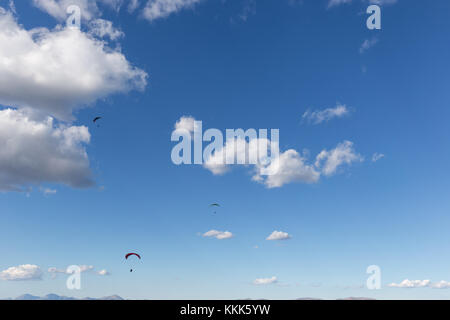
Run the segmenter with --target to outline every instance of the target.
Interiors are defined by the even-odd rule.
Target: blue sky
[[[0,243],[1,261],[0,297],[14,297],[24,293],[43,295],[51,293],[81,297],[117,294],[130,299],[227,299],[250,298],[289,299],[312,297],[331,299],[354,296],[388,299],[450,299],[450,290],[431,287],[397,288],[388,285],[408,280],[450,281],[448,247],[449,177],[446,169],[450,160],[448,127],[450,94],[449,53],[449,1],[388,1],[382,4],[382,30],[368,30],[366,25],[368,1],[355,0],[328,8],[329,1],[226,1],[204,0],[182,6],[164,16],[145,16],[152,3],[144,1],[130,14],[126,3],[114,8],[99,0],[96,8],[85,9],[92,17],[83,19],[80,34],[86,42],[67,41],[57,52],[84,52],[94,37],[89,22],[101,18],[124,33],[117,39],[103,38],[109,48],[97,56],[72,55],[73,77],[97,72],[93,65],[103,65],[104,77],[87,89],[57,68],[48,73],[30,58],[27,70],[0,62],[0,105],[24,125],[22,131],[0,131],[0,146],[13,137],[22,153],[0,153]],[[169,141],[176,122],[185,115],[203,121],[204,129],[253,128],[280,129],[280,150],[308,151],[307,163],[313,166],[317,155],[324,150],[331,152],[346,140],[352,143],[351,155],[358,157],[347,164],[340,163],[332,175],[321,174],[319,181],[308,183],[293,179],[274,189],[252,180],[251,167],[234,166],[225,175],[216,175],[200,165],[173,165],[170,155],[175,143]],[[8,14],[22,31],[44,26],[49,29],[48,41],[66,19],[44,6],[47,1],[20,1],[12,8],[8,1],[0,1],[2,24]],[[75,130],[74,139],[80,139],[69,153],[71,172],[41,172],[36,152],[30,155],[29,147],[53,138],[56,129]],[[72,264],[94,266],[94,271],[83,274],[81,291],[71,291],[65,288],[66,274],[50,275],[48,268],[63,269]],[[35,280],[7,281],[7,269],[31,264],[43,271]],[[44,124],[43,116],[54,118],[50,133],[37,142],[25,133],[27,126]],[[345,105],[345,114],[318,123],[304,118],[305,112],[332,110]],[[366,289],[366,267],[377,264],[381,269],[382,290]],[[141,253],[143,259],[132,274],[123,256],[132,250]],[[104,64],[84,57],[107,57],[108,49],[124,57],[121,63]],[[16,50],[35,48],[21,43],[6,47],[1,41],[0,59]],[[229,231],[234,237],[221,240],[201,236],[210,230]],[[64,67],[64,58],[44,51],[40,58]],[[274,231],[288,232],[290,239],[282,241],[265,240]],[[94,181],[88,186],[80,185],[78,177],[84,174]],[[254,285],[255,279],[277,279],[268,285]],[[215,215],[208,205],[218,201],[222,206]],[[63,101],[52,104],[51,97],[61,94]],[[93,117],[102,116],[98,126],[92,124]],[[360,51],[365,40],[374,45]],[[377,161],[372,160],[374,154],[385,155]],[[107,269],[107,277],[95,273]],[[56,150],[49,141],[49,153]]]

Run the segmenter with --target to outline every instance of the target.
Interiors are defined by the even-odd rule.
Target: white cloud
[[[137,10],[140,5],[140,1],[138,0],[130,0],[129,4],[127,9],[129,13],[132,13]]]
[[[312,111],[308,110],[303,114],[302,118],[307,121],[314,124],[319,124],[323,122],[327,122],[333,119],[338,118],[344,117],[350,113],[350,110],[344,105],[339,104],[335,106],[337,107],[332,108],[328,108],[324,110],[320,110]]]
[[[67,274],[71,274],[71,272],[68,272],[67,269],[59,269],[55,267],[50,267],[48,270],[49,273],[57,274],[58,273]],[[94,266],[90,265],[80,265],[79,267],[81,272],[90,272],[94,270]]]
[[[257,14],[256,13],[256,0],[246,0],[244,3],[244,5],[242,11],[239,15],[239,19],[240,19],[245,22],[248,20],[249,16]]]
[[[361,45],[359,51],[361,54],[368,50],[374,46],[378,43],[378,39],[375,37],[371,39],[366,39]]]
[[[124,4],[125,0],[33,0],[34,5],[61,22],[67,19],[68,15],[66,11],[68,6],[75,5],[81,9],[82,19],[88,21],[102,16],[102,4],[118,12]],[[170,15],[185,9],[191,8],[203,0],[148,0],[142,10],[142,16],[149,21],[153,21],[159,19],[166,18]],[[141,5],[141,1],[137,0],[129,0],[125,10],[132,15]]]
[[[119,11],[124,2],[126,2],[126,0],[97,0],[97,2],[103,3],[111,8],[116,11]],[[92,0],[90,1],[94,1],[96,0]],[[131,2],[133,2],[132,0]]]
[[[48,188],[41,187],[40,190],[43,194],[47,196],[49,195],[53,195],[57,193],[57,190],[52,189]]]
[[[370,4],[385,5],[393,4],[397,3],[397,0],[364,0],[367,2],[372,3]]]
[[[26,111],[10,109],[0,110],[0,191],[21,191],[24,186],[48,182],[64,184],[73,187],[81,188],[88,187],[93,185],[92,175],[89,166],[89,162],[84,145],[90,142],[90,136],[87,126],[76,126],[54,125],[53,118],[35,119],[32,113]]]
[[[99,271],[95,271],[95,267],[91,265],[81,265],[79,266],[81,273],[87,273],[87,272],[95,274],[102,276],[106,276],[111,274],[105,269],[103,269]],[[54,277],[58,274],[71,274],[71,272],[68,272],[67,269],[59,269],[55,267],[50,267],[47,271]]]
[[[225,231],[226,232],[214,230],[211,230],[203,234],[203,237],[213,237],[219,240],[229,239],[233,237],[233,235],[231,232]]]
[[[143,71],[130,65],[126,58],[118,49],[114,50],[106,46],[105,42],[98,40],[76,28],[57,28],[51,31],[44,28],[27,30],[17,23],[12,14],[2,9],[0,13],[0,104],[13,106],[21,108],[32,108],[46,113],[63,120],[71,119],[73,110],[85,106],[111,94],[125,92],[134,89],[144,89],[146,85],[147,74]]]
[[[291,149],[281,153],[279,157],[273,160],[265,169],[268,175],[261,175],[259,169],[252,179],[255,181],[263,183],[269,188],[277,188],[289,183],[295,182],[308,183],[315,183],[319,181],[321,174],[314,166],[306,163],[306,158],[300,155],[297,151]]]
[[[65,274],[67,273],[66,270],[59,269],[55,267],[51,267],[47,269],[48,273],[54,274],[61,273]]]
[[[353,147],[353,143],[349,141],[345,141],[339,144],[336,148],[329,151],[324,150],[316,157],[316,161],[315,165],[317,168],[321,168],[322,173],[326,176],[330,176],[336,173],[337,169],[344,164],[350,165],[354,162],[362,162],[364,159],[360,154],[356,153]]]
[[[388,287],[395,288],[423,288],[442,289],[446,289],[450,288],[450,282],[442,280],[443,281],[435,282],[431,282],[431,280],[412,280],[406,279],[399,283],[394,283],[388,284]]]
[[[143,11],[143,15],[147,20],[152,21],[163,18],[165,18],[172,14],[184,9],[192,7],[196,4],[202,0],[149,0],[146,5]]]
[[[392,283],[388,285],[388,287],[403,288],[418,288],[427,287],[430,285],[431,281],[429,280],[412,280],[406,279],[399,283]]]
[[[191,135],[194,133],[195,125],[195,118],[194,118],[190,116],[183,116],[176,122],[175,127],[175,131],[179,130],[182,131],[188,131]]]
[[[80,266],[81,272],[85,272],[92,271],[94,270],[94,266],[90,265],[82,265]]]
[[[223,147],[217,150],[210,156],[204,160],[204,167],[210,171],[215,175],[222,175],[226,173],[229,169],[226,163],[234,163],[234,159],[237,159],[237,155],[245,155],[247,151],[250,147],[249,143],[243,138],[237,138],[228,140]]]
[[[258,285],[266,285],[273,284],[278,282],[277,277],[273,276],[275,277],[269,278],[262,278],[256,279],[253,283],[253,284]]]
[[[289,183],[297,182],[304,183],[317,183],[320,179],[322,175],[330,176],[336,173],[338,168],[345,164],[349,165],[355,162],[361,162],[364,160],[362,156],[356,153],[353,147],[353,143],[349,141],[345,141],[337,145],[336,149],[328,150],[323,150],[317,157],[315,163],[309,163],[306,155],[299,154],[296,150],[292,149],[279,153],[279,147],[278,142],[272,141],[265,138],[249,137],[249,140],[239,135],[227,140],[223,146],[219,146],[210,154],[206,154],[204,160],[203,167],[211,172],[215,175],[222,175],[226,173],[230,170],[231,164],[235,164],[247,166],[252,166],[254,174],[252,180],[263,184],[270,188],[277,188]],[[183,116],[175,124],[174,133],[178,130],[182,130],[191,134],[194,132],[195,118],[188,116]]]
[[[446,289],[450,288],[450,282],[442,280],[441,281],[429,284],[430,288],[437,289]]]
[[[286,240],[291,239],[291,237],[288,233],[279,231],[273,231],[272,234],[267,237],[266,240],[273,241]]]
[[[106,276],[111,274],[105,269],[101,270],[96,273],[101,276]]]
[[[380,160],[386,156],[383,154],[378,153],[374,153],[372,156],[372,162],[376,162]]]
[[[22,265],[15,267],[11,267],[5,270],[0,272],[0,280],[13,281],[37,280],[42,279],[42,272],[40,268],[36,265],[26,264],[27,265]]]
[[[67,19],[68,15],[66,11],[69,6],[74,5],[78,6],[81,10],[82,18],[86,20],[90,20],[95,18],[101,15],[101,11],[98,4],[103,4],[116,11],[120,10],[123,0],[33,0],[33,4],[40,9],[52,16],[56,19],[60,21]]]
[[[306,183],[317,183],[322,175],[329,176],[335,174],[340,167],[345,164],[350,165],[354,162],[363,162],[363,157],[355,152],[352,141],[345,141],[342,143],[338,144],[336,148],[328,151],[326,150],[321,151],[317,157],[314,165],[308,164],[307,159],[296,151],[292,149],[280,154],[279,158],[275,159],[266,169],[269,175],[263,176],[257,173],[253,178],[253,180],[263,183],[269,188],[277,188],[289,183],[297,182]],[[274,174],[270,174],[272,166]]]
[[[16,8],[14,0],[9,0],[8,6],[10,11],[15,14],[16,14]]]
[[[14,14],[0,7],[0,191],[18,191],[34,184],[38,185],[45,182],[58,183],[80,188],[91,186],[93,182],[85,147],[90,142],[90,135],[87,127],[70,125],[63,122],[56,123],[55,119],[66,121],[73,120],[73,111],[87,106],[111,94],[127,92],[134,89],[142,90],[146,87],[147,73],[132,66],[118,49],[110,49],[106,43],[96,38],[107,36],[115,40],[122,35],[109,21],[99,19],[91,21],[89,34],[75,28],[56,27],[53,31],[43,28],[27,30],[17,22]],[[36,5],[43,6],[52,12],[66,3],[62,1],[44,1],[35,0]],[[112,0],[100,1],[110,6],[119,6],[122,1]],[[96,2],[81,2],[88,6]],[[1,105],[14,108],[1,109]],[[54,193],[41,189],[46,194]]]
[[[321,175],[330,176],[336,173],[343,164],[350,165],[354,162],[363,162],[363,157],[355,152],[352,141],[345,141],[330,151],[324,150],[317,156],[315,164],[308,164],[306,157],[301,155],[295,150],[291,149],[281,153],[268,164],[264,165],[258,164],[254,166],[255,173],[251,180],[264,184],[269,188],[277,188],[287,184],[296,182],[301,183],[317,183],[320,179]],[[248,143],[243,140],[236,139],[227,142],[224,148],[218,150],[209,158],[205,160],[204,167],[216,175],[224,174],[230,169],[225,159],[237,157],[244,154],[251,155],[255,153],[257,149],[255,146],[259,143],[269,143],[261,139],[255,139]]]
[[[94,35],[101,38],[108,37],[112,40],[116,40],[124,36],[124,33],[113,26],[112,22],[107,20],[101,19],[95,19],[90,22],[90,30],[89,32]]]
[[[334,7],[337,6],[344,4],[347,4],[352,2],[352,0],[330,0],[328,4],[328,8]]]
[[[396,0],[362,0],[362,2],[364,2],[372,4],[383,5],[394,4],[398,1]],[[328,4],[328,8],[330,8],[338,6],[344,4],[348,4],[352,2],[352,0],[329,0]]]
[[[78,6],[81,10],[82,17],[87,20],[92,19],[100,14],[99,9],[97,5],[97,1],[93,0],[33,0],[33,4],[40,9],[48,13],[48,14],[61,21],[65,20],[68,16],[67,9],[70,5],[74,5]]]

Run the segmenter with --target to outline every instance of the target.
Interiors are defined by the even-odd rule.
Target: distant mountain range
[[[13,299],[14,298],[6,299],[7,300],[52,300],[57,301],[78,300],[124,300],[123,298],[117,295],[108,296],[100,298],[89,298],[91,297],[81,298],[82,299],[72,297],[60,296],[56,294],[49,294],[45,296],[42,297],[29,294],[25,294]]]
[[[116,300],[114,301],[126,300],[121,297],[117,295],[108,296],[100,298],[92,298],[88,297],[84,298],[77,298],[64,296],[60,296],[56,294],[49,294],[45,296],[41,297],[29,294],[25,294],[18,297],[13,299],[14,298],[4,299],[5,300],[42,300],[40,301],[47,300],[59,301],[78,300]],[[347,297],[349,298],[336,299],[339,300],[374,300],[376,299],[364,297]],[[323,300],[319,298],[314,298],[309,297],[305,298],[300,298],[296,299],[298,301],[303,300],[301,301],[314,300]],[[244,300],[253,300],[251,299],[241,299]],[[265,299],[258,299],[261,300],[267,300]]]

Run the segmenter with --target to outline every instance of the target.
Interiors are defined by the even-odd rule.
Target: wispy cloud
[[[109,273],[106,269],[103,269],[99,271],[95,271],[95,267],[91,265],[79,265],[80,271],[82,273],[89,273],[96,274],[101,276],[105,276],[110,275],[110,271]],[[69,269],[62,269],[54,267],[50,267],[47,271],[51,274],[53,278],[58,274],[70,274],[72,273],[67,270]]]
[[[239,13],[239,18],[244,22],[248,20],[249,16],[257,14],[256,13],[256,0],[245,0],[243,8],[240,14]]]
[[[341,118],[349,114],[350,112],[346,105],[338,104],[333,108],[329,108],[322,110],[313,110],[315,111],[308,110],[303,114],[302,118],[308,122],[314,124],[320,124],[324,122],[327,122],[333,119],[337,118]]]
[[[89,33],[100,38],[104,38],[107,37],[111,39],[112,40],[116,40],[120,38],[124,37],[124,33],[120,30],[114,27],[111,21],[106,20],[102,19],[95,19],[90,22],[89,25],[90,28]]]
[[[101,276],[105,276],[110,275],[110,272],[105,269],[103,269],[97,272],[96,273]]]
[[[317,168],[321,168],[321,171],[324,175],[329,176],[334,175],[337,171],[338,168],[345,164],[349,165],[355,162],[360,162],[364,161],[364,158],[354,150],[352,141],[345,141],[339,144],[336,148],[329,151],[324,150],[316,157],[316,161],[315,165]]]
[[[430,280],[412,280],[406,279],[399,283],[394,283],[388,284],[388,287],[395,288],[423,288],[442,289],[446,289],[450,288],[450,282],[442,280],[442,281],[437,282],[433,282]]]
[[[143,14],[144,18],[150,21],[153,21],[158,19],[167,18],[168,16],[184,9],[191,8],[196,4],[203,0],[149,0],[143,10]]]
[[[139,7],[140,5],[140,1],[138,0],[130,0],[130,1],[127,8],[128,12],[131,13],[135,12]]]
[[[40,190],[45,196],[53,195],[57,193],[57,190],[48,188],[41,187]]]
[[[395,4],[398,1],[396,0],[361,0],[361,2],[370,4],[383,5]],[[331,8],[336,7],[344,4],[348,4],[352,3],[352,0],[329,0],[328,2],[328,6],[326,7]]]
[[[352,0],[330,0],[328,3],[328,8],[330,8],[338,6],[343,4],[347,4],[352,2]]]
[[[376,162],[380,160],[385,157],[385,155],[380,153],[374,153],[372,156],[372,162]]]
[[[377,44],[379,40],[375,37],[373,38],[364,40],[364,41],[361,45],[359,49],[359,52],[362,54]]]

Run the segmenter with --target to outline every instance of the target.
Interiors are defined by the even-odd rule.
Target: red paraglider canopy
[[[141,258],[141,256],[139,254],[135,253],[128,253],[127,255],[126,253],[125,259],[128,259],[129,257],[134,255],[135,256],[139,258],[140,260]]]

